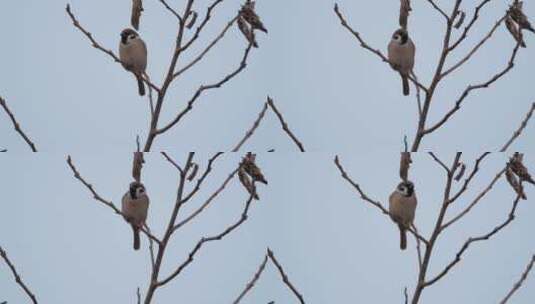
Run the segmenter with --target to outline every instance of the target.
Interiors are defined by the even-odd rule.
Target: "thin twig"
[[[168,3],[164,0],[159,0],[164,6],[168,11],[169,11],[177,18],[179,22],[182,22],[182,18]]]
[[[207,177],[210,173],[212,171],[213,165],[218,158],[222,155],[223,155],[223,152],[217,152],[214,156],[209,159],[208,164],[205,171],[197,181],[197,182],[193,190],[187,195],[183,198],[183,203],[185,203],[189,200],[199,191],[201,186],[203,182]]]
[[[282,266],[281,265],[275,257],[272,251],[268,248],[268,256],[275,265],[277,268],[281,276],[283,281],[290,289],[296,297],[297,297],[301,304],[305,304],[305,302],[301,293],[295,287],[290,281]]]
[[[480,11],[485,5],[491,1],[492,0],[483,0],[475,9],[473,16],[471,20],[468,25],[464,28],[463,32],[456,42],[451,45],[448,49],[448,51],[452,51],[454,49],[461,43],[465,40],[468,35],[469,32],[477,20],[478,20]]]
[[[281,113],[277,108],[274,103],[271,97],[268,96],[268,101],[267,101],[272,110],[274,111],[278,118],[281,124],[283,129],[290,137],[297,146],[298,148],[301,152],[305,152],[303,145],[297,138],[290,130]]]
[[[247,131],[245,135],[240,141],[232,150],[231,152],[238,152],[239,150],[248,139],[253,135],[255,131],[258,127],[266,112],[268,108],[268,102],[265,102],[262,109],[258,115],[257,119],[254,122],[252,127],[248,130]]]
[[[521,277],[519,281],[515,283],[513,287],[502,301],[500,301],[500,304],[504,304],[508,302],[508,301],[511,297],[522,285],[527,278],[535,263],[535,255],[533,255]]]
[[[218,5],[224,1],[225,0],[215,0],[207,9],[207,11],[204,19],[201,23],[197,28],[194,34],[190,40],[183,46],[181,47],[181,51],[183,51],[190,47],[195,41],[199,38],[200,34],[211,18],[211,15],[213,11]]]
[[[228,23],[223,29],[219,35],[203,50],[197,57],[188,64],[176,72],[173,76],[173,78],[175,78],[179,76],[203,59],[206,54],[223,38],[226,33],[236,21],[238,17],[236,16],[230,21]]]
[[[509,72],[514,66],[514,61],[519,48],[521,44],[517,44],[512,53],[506,68],[501,71],[485,82],[480,84],[468,86],[457,100],[454,107],[449,111],[436,123],[434,125],[423,131],[424,135],[432,132],[439,128],[456,112],[461,108],[461,105],[471,91],[480,89],[487,88],[492,84]]]
[[[233,304],[238,304],[251,289],[253,288],[263,272],[265,268],[268,261],[268,254],[266,254],[262,262],[258,268],[258,269],[251,280],[247,284],[245,288],[240,294],[233,302]]]
[[[524,129],[525,129],[535,110],[535,102],[533,102],[530,109],[526,115],[525,119],[522,122],[519,128],[514,132],[512,136],[507,142],[500,150],[500,152],[506,152],[506,151],[510,146],[521,134]]]
[[[423,287],[427,287],[435,283],[447,274],[455,265],[461,261],[462,256],[466,251],[472,243],[487,240],[499,232],[508,225],[515,219],[515,214],[517,207],[519,201],[521,197],[518,194],[515,199],[511,210],[506,220],[502,223],[494,228],[488,233],[478,237],[470,237],[463,245],[456,255],[455,259],[451,262],[437,275],[433,278],[423,284]]]
[[[180,173],[180,174],[184,174],[184,171],[170,156],[169,157],[167,153],[162,151],[161,153],[167,161],[171,163]]]
[[[20,276],[15,267],[8,257],[6,252],[0,245],[0,255],[4,260],[10,269],[14,277],[16,282],[24,291],[33,303],[36,304],[38,303],[36,298],[34,294],[32,293],[28,287],[22,280]]]
[[[188,101],[186,108],[177,114],[176,117],[165,126],[153,132],[157,135],[164,133],[178,123],[187,113],[193,109],[194,104],[204,91],[219,88],[237,75],[246,68],[248,57],[253,44],[249,44],[245,51],[239,66],[236,70],[226,75],[223,79],[218,82],[214,84],[208,85],[201,85],[198,90],[194,93],[193,97]]]
[[[0,98],[0,104],[6,113],[9,117],[16,131],[24,140],[31,149],[33,152],[37,152],[36,146],[35,145],[25,133],[21,128],[13,113],[10,110],[7,105],[6,101],[1,97]],[[7,152],[7,150],[3,151],[1,152]]]
[[[483,191],[479,193],[475,199],[466,208],[453,218],[445,223],[446,224],[442,225],[441,230],[445,229],[462,218],[463,217],[470,212],[471,209],[479,203],[484,196],[492,189],[495,184],[501,177],[504,173],[505,173],[506,169],[502,169],[493,179],[490,183]]]
[[[451,174],[450,169],[432,152],[428,152],[428,153],[435,161],[436,162],[445,170],[447,174]]]
[[[243,224],[248,218],[248,214],[251,203],[254,197],[254,192],[249,197],[246,203],[243,211],[239,220],[225,229],[224,231],[214,236],[201,238],[193,249],[189,254],[187,259],[182,263],[166,278],[161,281],[156,283],[156,286],[159,287],[164,285],[168,283],[181,273],[194,259],[195,255],[197,254],[204,244],[208,242],[220,240]]]
[[[434,9],[440,13],[446,20],[447,21],[451,20],[450,19],[448,15],[432,0],[427,0],[427,2],[428,2],[432,5]]]
[[[496,30],[505,19],[504,15],[502,18],[498,20],[490,31],[464,58],[463,57],[460,61],[444,72],[442,73],[440,77],[443,78],[457,69],[467,62],[485,43],[489,40]]]
[[[235,176],[239,169],[235,169],[224,181],[222,184],[202,205],[183,220],[178,223],[174,226],[173,231],[175,231],[179,229],[186,224],[192,220],[205,210],[220,193],[224,190],[227,185]]]
[[[446,121],[460,109],[462,103],[471,91],[480,89],[487,88],[492,84],[509,72],[514,66],[514,61],[516,57],[519,46],[521,45],[517,44],[513,51],[507,67],[498,73],[493,76],[492,78],[485,82],[480,84],[468,86],[457,100],[454,107],[449,111],[436,123],[432,126],[422,132],[423,136],[424,135],[431,133],[442,126]]]

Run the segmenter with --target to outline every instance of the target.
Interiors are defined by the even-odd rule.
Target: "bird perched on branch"
[[[240,167],[252,178],[253,182],[253,183],[258,181],[267,185],[268,183],[266,179],[264,177],[259,167],[258,167],[255,162],[256,156],[257,155],[250,152],[248,152],[240,164]]]
[[[141,183],[136,181],[131,183],[128,191],[124,195],[122,199],[122,209],[121,211],[126,221],[131,224],[134,236],[134,244],[133,246],[135,250],[139,250],[140,246],[140,232],[139,232],[145,223],[147,217],[149,205],[149,198],[147,195],[144,185]]]
[[[416,49],[414,44],[409,35],[407,30],[401,29],[397,29],[394,33],[388,47],[388,59],[392,68],[401,74],[403,89],[403,93],[406,97],[410,93],[409,82],[409,76],[412,71],[414,66]]]
[[[259,196],[256,192],[256,187],[247,174],[242,166],[241,165],[238,171],[238,176],[240,181],[249,194],[254,195],[253,197],[255,200],[259,200]]]
[[[139,36],[137,32],[128,28],[121,31],[121,40],[119,46],[119,56],[122,64],[125,69],[133,73],[137,79],[139,95],[144,96],[145,94],[145,89],[143,79],[147,64],[147,48],[145,43]]]
[[[413,222],[417,205],[417,199],[415,193],[414,184],[410,181],[402,181],[395,190],[389,197],[389,211],[391,219],[398,224],[398,226],[400,233],[400,249],[405,250],[407,246],[407,239],[406,232],[411,226]]]
[[[249,23],[253,31],[257,29],[266,33],[268,33],[267,29],[265,27],[257,14],[256,15],[255,8],[255,2],[250,0],[247,0],[245,4],[241,7],[239,14],[247,23]]]
[[[529,173],[527,168],[524,166],[523,161],[523,154],[519,153],[520,152],[515,152],[513,156],[510,159],[508,166],[519,178],[521,182],[525,181],[527,182],[535,185],[535,182]]]
[[[522,184],[514,174],[514,173],[510,166],[507,166],[505,174],[506,174],[506,178],[508,182],[513,189],[522,199],[526,200],[527,198],[524,191]]]
[[[249,43],[253,45],[253,47],[258,48],[258,44],[253,30],[251,29],[242,16],[238,16],[238,18],[237,23],[240,30]]]
[[[522,33],[518,27],[518,26],[511,17],[510,15],[507,15],[505,21],[506,26],[508,30],[515,40],[519,43],[521,47],[525,48],[526,46],[525,42],[524,41]]]
[[[515,1],[510,7],[508,11],[508,15],[517,23],[520,29],[521,30],[525,29],[535,33],[535,30],[529,21],[527,17],[523,12],[523,2],[521,1],[515,0]]]
[[[141,15],[142,11],[144,10],[142,4],[142,0],[132,0],[131,22],[132,26],[137,30],[139,30],[139,27]]]

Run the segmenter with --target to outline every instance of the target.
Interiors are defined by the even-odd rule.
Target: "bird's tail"
[[[401,78],[402,76],[403,91],[403,95],[407,96],[411,93],[410,92],[409,80],[407,76],[403,76],[402,74]]]
[[[138,84],[138,89],[140,97],[145,95],[145,88],[143,80],[141,75],[136,75],[136,77]]]
[[[400,248],[401,250],[405,250],[407,246],[407,242],[406,229],[401,225],[397,225],[399,226],[400,234]]]
[[[139,228],[137,228],[134,226],[132,226],[133,230],[134,238],[134,242],[133,244],[134,250],[139,250],[140,248],[140,237]]]

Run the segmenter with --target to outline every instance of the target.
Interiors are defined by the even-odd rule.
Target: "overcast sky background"
[[[333,1],[292,0],[282,4],[272,1],[258,1],[257,9],[269,30],[269,35],[257,34],[261,48],[252,53],[247,69],[221,89],[208,92],[200,98],[193,111],[174,129],[157,139],[153,149],[171,148],[182,150],[218,150],[231,148],[252,124],[268,94],[272,96],[295,132],[311,151],[400,150],[404,133],[412,138],[416,125],[415,97],[402,97],[399,76],[372,54],[360,48],[352,36],[342,28],[333,11]],[[2,94],[31,136],[43,151],[109,150],[132,151],[137,133],[145,138],[149,119],[147,100],[138,98],[133,78],[108,56],[92,48],[89,42],[71,23],[65,12],[66,1],[23,1],[5,0],[0,15],[0,33],[2,48],[0,79]],[[491,88],[471,94],[461,110],[446,126],[424,140],[422,149],[478,151],[498,149],[517,127],[535,98],[529,84],[535,59],[528,49],[520,52],[515,69]],[[161,123],[169,121],[185,104],[199,85],[217,81],[238,66],[246,41],[234,27],[200,64],[178,79],[165,102]],[[505,28],[500,28],[493,37],[463,69],[456,72],[439,87],[429,119],[434,123],[448,110],[467,85],[487,80],[506,65],[514,43]],[[155,83],[160,84],[168,66],[176,33],[174,17],[166,11],[158,1],[146,1],[140,33],[148,45],[149,53],[148,71]],[[130,23],[130,1],[71,1],[73,11],[82,23],[102,45],[117,52],[120,31]],[[368,43],[384,52],[392,33],[397,27],[398,1],[367,1],[364,7],[360,2],[347,0],[338,1],[350,24],[362,33]],[[416,70],[423,83],[428,84],[435,69],[443,37],[444,21],[425,1],[415,1],[410,24],[411,34],[417,46]],[[276,117],[270,112],[256,134],[248,144],[248,148],[263,151],[274,148],[284,151],[294,148],[281,133]],[[222,2],[199,41],[180,63],[181,67],[210,42],[239,8],[240,0]],[[471,36],[446,64],[451,65],[484,36],[507,7],[506,1],[495,1],[486,6]],[[15,151],[27,150],[2,113],[0,117],[1,145]],[[520,150],[535,151],[535,141],[521,140],[514,146]],[[195,9],[202,14],[209,1],[196,1]],[[467,1],[462,6],[470,15],[477,1]],[[526,13],[535,17],[535,5],[526,2]],[[535,46],[535,36],[527,32],[526,43]],[[180,11],[186,1],[170,1]],[[529,124],[525,134],[535,134],[535,124]],[[448,11],[452,1],[439,1]]]
[[[415,99],[402,97],[399,77],[373,55],[361,48],[334,16],[332,1],[293,0],[283,2],[259,0],[256,8],[270,32],[257,34],[261,49],[253,51],[246,70],[222,88],[203,95],[190,113],[178,126],[156,140],[153,151],[168,150],[182,163],[188,150],[204,151],[195,158],[204,167],[211,151],[228,150],[236,144],[253,122],[269,93],[294,131],[311,153],[300,155],[282,131],[276,117],[270,112],[243,150],[277,149],[278,153],[259,154],[258,160],[271,184],[259,187],[261,201],[253,205],[248,221],[225,240],[207,244],[182,276],[157,292],[155,303],[230,304],[245,286],[270,246],[308,303],[401,303],[405,285],[411,293],[417,278],[414,239],[409,239],[409,250],[400,253],[397,228],[374,208],[362,202],[333,165],[334,154],[339,152],[345,167],[370,195],[384,203],[398,182],[399,153],[404,133],[412,137],[416,126]],[[67,18],[63,1],[5,0],[0,5],[0,35],[3,44],[0,59],[0,92],[40,150],[50,152],[28,157],[28,147],[14,131],[4,112],[0,116],[0,147],[11,150],[0,158],[0,177],[4,207],[0,214],[0,242],[42,303],[133,303],[138,285],[144,294],[149,277],[149,258],[146,238],[142,239],[143,251],[133,252],[130,228],[107,208],[95,202],[84,187],[74,179],[64,159],[69,152],[80,170],[104,197],[118,203],[130,182],[131,156],[136,134],[146,135],[148,123],[147,100],[138,98],[134,79],[106,55],[95,50]],[[498,149],[511,136],[534,100],[531,84],[534,57],[522,49],[514,70],[490,89],[472,94],[455,117],[446,126],[424,140],[422,150],[438,150],[450,164],[457,149],[469,152],[462,158],[472,167],[477,152]],[[473,246],[460,263],[447,277],[424,292],[423,303],[496,303],[513,286],[535,249],[533,187],[526,187],[529,200],[520,204],[516,221],[493,239]],[[473,212],[441,238],[429,272],[432,276],[451,260],[466,238],[486,233],[507,217],[514,195],[503,179]],[[233,28],[203,62],[177,81],[165,103],[162,121],[167,123],[201,84],[213,83],[237,67],[246,43],[237,29]],[[515,42],[502,27],[478,55],[440,87],[429,119],[434,122],[449,109],[466,85],[486,80],[505,66]],[[247,196],[236,179],[203,216],[177,234],[164,266],[164,275],[182,262],[200,237],[215,234],[237,220]],[[129,24],[130,1],[71,1],[73,12],[102,45],[116,51],[121,30]],[[175,33],[175,19],[156,1],[145,1],[141,33],[149,48],[149,74],[160,85],[170,59]],[[371,45],[384,51],[397,22],[398,1],[339,1],[340,8]],[[410,32],[418,47],[416,69],[422,82],[428,84],[439,55],[443,26],[442,18],[424,1],[414,1]],[[176,194],[177,172],[158,154],[148,155],[143,177],[152,200],[149,221],[156,235],[162,235]],[[416,222],[425,236],[431,233],[443,192],[444,174],[427,154],[418,154],[411,173],[420,198]],[[243,303],[295,303],[271,265]],[[224,0],[197,44],[182,62],[182,66],[207,45],[239,8],[240,1]],[[215,173],[207,180],[200,195],[185,209],[182,217],[205,200],[236,166],[241,155],[227,154],[217,163]],[[492,154],[465,198],[452,208],[451,217],[470,202],[504,165],[507,155]],[[488,4],[471,37],[456,54],[457,60],[481,38],[507,8],[505,1]],[[27,301],[4,264],[0,262],[0,302],[23,303]],[[535,171],[535,123],[530,123],[511,150],[527,151],[526,164]],[[528,303],[535,297],[532,277],[510,303]],[[464,0],[463,8],[470,13],[477,1]],[[535,18],[535,4],[525,3],[526,12]],[[202,14],[209,1],[198,0],[197,9]],[[526,34],[527,46],[535,46],[535,36]],[[169,2],[182,11],[185,2],[173,0]],[[450,1],[437,1],[449,11]]]
[[[231,303],[250,279],[270,246],[308,303],[402,303],[404,286],[412,290],[417,279],[415,241],[410,237],[406,253],[399,250],[399,234],[396,227],[374,207],[362,202],[351,187],[341,178],[333,162],[333,155],[323,154],[266,153],[256,157],[270,183],[258,189],[261,199],[252,206],[249,219],[236,231],[221,241],[206,244],[194,261],[177,279],[158,291],[154,303],[193,303],[198,304]],[[4,210],[0,214],[0,239],[25,280],[43,303],[134,303],[136,286],[145,290],[149,277],[149,257],[146,238],[142,237],[142,251],[132,251],[131,228],[108,208],[93,200],[86,189],[74,179],[63,156],[44,154],[31,158],[9,154],[0,159]],[[475,244],[470,248],[459,265],[442,280],[424,292],[422,303],[495,303],[505,295],[519,277],[535,248],[534,187],[526,187],[529,200],[520,202],[516,220],[491,240]],[[430,267],[430,275],[434,275],[450,261],[468,237],[485,234],[507,218],[514,196],[504,179],[500,180],[486,198],[467,216],[440,238]],[[248,195],[235,179],[203,215],[177,233],[168,252],[163,270],[164,276],[185,259],[200,237],[216,234],[238,219]],[[384,203],[397,183],[398,153],[360,152],[340,155],[342,162],[349,173],[371,197]],[[106,198],[118,203],[129,182],[131,159],[120,153],[101,155],[79,153],[71,155],[82,175]],[[166,226],[176,191],[177,172],[160,154],[148,156],[143,178],[152,199],[148,221],[156,235],[161,235]],[[444,171],[426,154],[417,154],[410,174],[416,185],[419,203],[415,222],[427,237],[432,230],[442,200]],[[252,292],[244,299],[243,303],[297,303],[270,264]],[[203,202],[223,181],[239,162],[239,154],[228,154],[219,160],[198,197],[183,209],[182,218]],[[453,206],[446,218],[451,218],[472,200],[505,164],[506,156],[497,154],[490,156],[464,198]],[[0,267],[0,299],[13,303],[25,303],[26,299],[3,263]],[[510,303],[530,303],[535,296],[532,275]],[[476,155],[468,154],[462,158],[471,169]],[[196,161],[205,167],[208,155],[196,155]],[[185,161],[186,153],[171,153],[181,164]],[[452,163],[453,154],[438,153],[445,162]],[[533,156],[526,156],[526,163],[533,164]]]

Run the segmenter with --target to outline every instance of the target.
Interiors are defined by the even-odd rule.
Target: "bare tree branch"
[[[177,18],[179,22],[182,22],[182,17],[164,0],[159,0],[169,12],[170,12]]]
[[[238,68],[229,74],[225,76],[222,80],[214,84],[208,85],[201,85],[190,100],[187,102],[187,107],[177,114],[177,115],[173,120],[163,127],[151,133],[154,136],[164,133],[178,123],[187,113],[193,109],[193,106],[196,101],[204,91],[219,88],[237,75],[243,70],[244,70],[247,64],[247,60],[252,46],[253,45],[249,44],[245,51],[244,55],[242,59]]]
[[[275,257],[272,251],[268,248],[268,256],[275,265],[277,268],[281,276],[283,281],[290,289],[293,293],[298,299],[301,304],[305,304],[305,302],[302,295],[301,294],[290,281],[282,266],[281,265]]]
[[[428,153],[435,161],[436,162],[445,170],[447,174],[449,174],[451,173],[449,168],[432,152],[428,152]]]
[[[238,304],[251,289],[253,288],[263,272],[265,268],[268,261],[268,254],[266,254],[262,262],[250,282],[248,282],[245,288],[240,294],[233,302],[233,304]]]
[[[442,73],[440,77],[443,78],[457,69],[467,62],[468,60],[472,58],[475,53],[489,40],[496,30],[501,24],[505,19],[505,14],[502,18],[497,21],[490,31],[464,58],[463,57],[460,61],[444,72]]]
[[[467,190],[470,183],[479,171],[482,162],[489,154],[490,156],[490,152],[484,152],[476,161],[474,167],[472,171],[468,177],[465,180],[461,188],[456,194],[452,196],[448,202],[448,204],[450,204],[457,200],[463,193]],[[460,173],[461,177],[457,176],[455,178],[456,181],[463,177]],[[452,174],[454,173],[456,172],[452,172]],[[461,170],[463,170],[462,167]],[[463,165],[465,164],[460,164]],[[462,173],[464,172],[459,172]]]
[[[448,50],[451,51],[454,49],[461,43],[465,40],[468,35],[468,34],[475,23],[478,20],[480,11],[485,5],[491,1],[492,0],[483,0],[475,9],[473,16],[471,20],[468,25],[464,28],[463,32],[456,42],[451,45]]]
[[[504,299],[500,301],[500,304],[504,304],[508,302],[508,301],[511,297],[522,285],[527,278],[535,263],[535,255],[533,255],[521,277],[519,281],[515,283],[513,287],[509,292]]]
[[[479,203],[484,196],[492,189],[495,184],[501,177],[505,172],[505,169],[502,169],[493,179],[490,183],[483,191],[479,193],[475,199],[462,211],[456,216],[450,220],[445,223],[442,227],[441,230],[445,229],[454,223],[459,220],[471,211],[472,208]]]
[[[297,138],[290,130],[281,113],[276,107],[271,97],[268,96],[268,100],[267,102],[273,111],[274,111],[278,118],[281,123],[283,129],[290,137],[297,146],[301,152],[305,152],[303,145]]]
[[[238,169],[235,169],[224,181],[222,184],[202,205],[183,220],[178,223],[174,226],[173,231],[175,231],[179,229],[186,224],[192,220],[205,210],[213,201],[225,188],[229,182],[233,179],[238,171]]]
[[[526,115],[525,119],[522,122],[519,128],[514,132],[512,136],[507,142],[500,150],[500,152],[506,152],[506,151],[517,138],[521,135],[522,131],[526,128],[527,124],[531,118],[535,109],[535,102],[533,102],[530,109]]]
[[[450,20],[450,19],[448,15],[432,0],[427,0],[427,2],[428,2],[432,5],[434,9],[440,13],[446,20],[448,23]]]
[[[457,263],[461,261],[462,256],[466,251],[472,243],[487,240],[499,232],[508,225],[515,219],[515,214],[518,203],[521,197],[517,195],[516,199],[514,200],[513,205],[508,217],[504,222],[497,226],[488,233],[478,237],[470,237],[464,244],[456,255],[455,259],[451,262],[437,275],[433,278],[423,284],[424,288],[435,283],[447,274]]]
[[[8,257],[6,252],[0,245],[0,255],[4,260],[7,265],[10,269],[14,277],[17,284],[23,289],[26,294],[34,304],[38,303],[36,298],[35,296],[28,287],[22,280],[20,276],[15,267]]]
[[[199,251],[205,243],[213,241],[221,240],[227,235],[236,229],[248,219],[248,214],[251,203],[254,197],[254,193],[249,196],[243,211],[239,220],[225,229],[224,231],[214,236],[201,238],[193,249],[189,254],[187,259],[177,267],[177,269],[171,273],[168,277],[156,283],[156,286],[159,287],[164,285],[168,283],[181,273],[181,271],[187,267],[193,260],[195,256]]]
[[[206,54],[223,38],[226,33],[230,28],[236,21],[237,20],[237,16],[236,16],[225,26],[221,32],[197,57],[188,64],[182,68],[173,75],[173,79],[179,76],[203,59]]]
[[[10,110],[7,105],[7,103],[1,96],[0,98],[0,104],[6,113],[9,117],[16,131],[24,140],[31,149],[33,152],[37,152],[37,150],[34,143],[30,139],[21,128],[13,113]],[[2,150],[2,152],[7,152],[7,148],[6,150]]]
[[[268,108],[268,102],[265,102],[262,109],[259,114],[252,127],[247,131],[245,135],[240,141],[232,150],[232,152],[238,152],[239,150],[248,139],[253,135],[255,131],[258,127],[266,112]]]
[[[487,88],[492,84],[509,72],[514,66],[514,61],[516,57],[519,46],[521,45],[517,44],[513,51],[507,67],[498,73],[493,76],[492,78],[485,82],[480,84],[468,86],[462,94],[460,98],[456,100],[455,106],[448,112],[444,115],[445,116],[432,126],[422,132],[423,136],[431,133],[439,128],[454,114],[459,110],[462,103],[471,91],[480,89]]]

